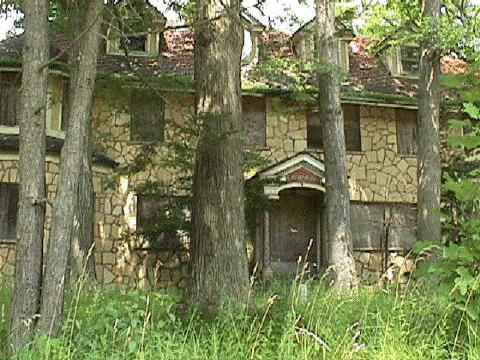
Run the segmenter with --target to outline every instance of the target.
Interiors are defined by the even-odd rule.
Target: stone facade
[[[183,286],[186,280],[189,257],[188,251],[168,251],[154,248],[137,234],[137,199],[132,190],[137,184],[149,179],[171,179],[175,176],[157,163],[132,177],[120,177],[118,182],[113,188],[107,186],[115,171],[111,169],[97,169],[94,176],[95,198],[95,239],[96,243],[95,260],[98,280],[105,284],[133,284],[163,288],[172,284]],[[368,203],[389,202],[416,203],[416,157],[398,154],[394,108],[378,106],[360,105],[360,119],[361,151],[349,152],[347,156],[352,201]],[[258,151],[276,163],[301,152],[308,151],[323,161],[322,151],[308,150],[307,135],[307,116],[305,110],[282,100],[266,98],[266,146]],[[122,109],[120,100],[111,103],[100,96],[95,103],[93,114],[96,147],[120,164],[129,164],[144,145],[131,140],[129,111]],[[387,263],[374,251],[357,249],[355,254],[360,275],[369,283],[379,279],[394,260],[394,254],[405,255],[392,252]],[[192,113],[193,99],[191,94],[183,95],[168,95],[166,103],[166,120],[181,123]],[[51,212],[50,205],[54,195],[58,175],[58,159],[49,158],[46,165],[47,174],[48,204],[45,231],[48,239]],[[18,182],[17,160],[4,157],[0,162],[0,182]],[[0,272],[11,275],[14,262],[14,244],[0,244]],[[161,144],[150,144],[154,149],[156,159],[160,160],[167,149]],[[164,134],[167,138],[175,135],[167,121]]]

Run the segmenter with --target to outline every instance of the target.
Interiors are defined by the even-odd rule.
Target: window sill
[[[9,135],[19,135],[20,131],[19,130],[19,126],[10,126],[0,125],[0,134]],[[65,139],[65,131],[47,129],[46,132],[46,136],[63,140]]]
[[[346,154],[347,155],[364,155],[365,153],[365,151],[360,150],[348,151],[347,149]],[[324,153],[324,150],[322,149],[311,148],[307,148],[306,150],[322,154]]]
[[[0,247],[3,246],[5,246],[16,245],[17,241],[16,240],[0,239]]]
[[[400,154],[399,152],[398,156],[400,156],[402,158],[406,158],[417,159],[418,155],[408,154]]]

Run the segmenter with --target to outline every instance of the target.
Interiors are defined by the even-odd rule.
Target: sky
[[[266,0],[264,7],[266,16],[277,20],[271,25],[279,30],[289,33],[294,32],[299,26],[299,24],[292,26],[286,21],[279,21],[283,14],[288,13],[294,14],[300,21],[300,23],[304,23],[312,19],[314,15],[313,4],[313,0],[307,0],[308,5],[300,5],[297,0]],[[8,32],[12,30],[15,18],[19,15],[10,13],[10,14],[0,16],[0,40],[4,39],[7,36]],[[166,7],[163,0],[150,0],[150,2],[162,10],[170,21],[176,21],[176,15],[171,11],[165,11]],[[266,24],[268,24],[268,18],[267,18],[251,7],[257,0],[244,0],[244,6],[248,8],[253,14]]]

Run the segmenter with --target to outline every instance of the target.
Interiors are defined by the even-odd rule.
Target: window
[[[132,141],[156,142],[160,142],[164,140],[165,110],[165,103],[163,98],[157,94],[152,94],[152,92],[140,91],[135,91],[132,93],[131,104],[131,120],[130,137]]]
[[[344,116],[344,125],[346,148],[347,151],[361,151],[360,113],[359,105],[342,105],[342,108]],[[323,121],[319,112],[313,112],[308,114],[307,115],[307,146],[311,149],[323,149]]]
[[[122,45],[121,50],[131,52],[141,52],[145,53],[147,50],[147,35],[129,35],[127,36],[122,38]]]
[[[341,67],[344,71],[348,72],[349,70],[349,41],[345,39],[340,39],[338,42],[338,57],[339,55],[338,63],[339,67]]]
[[[399,154],[408,155],[417,155],[418,150],[417,145],[417,110],[401,109],[396,109],[395,114],[397,137],[397,150]]]
[[[163,197],[139,194],[137,197],[137,227],[140,233],[144,235],[150,242],[152,246],[168,249],[177,249],[186,247],[188,242],[188,234],[187,230],[189,226],[190,214],[187,197],[179,196]]]
[[[258,97],[248,96],[243,98],[243,123],[246,139],[246,146],[250,148],[260,148],[266,146],[266,101],[265,97]]]
[[[16,240],[17,236],[16,225],[17,227],[17,215],[18,209],[19,191],[18,184],[8,183],[0,183],[0,241],[4,240],[8,240],[12,241]]]
[[[0,75],[0,125],[9,126],[19,126],[20,89],[21,77],[20,73],[14,72],[2,72]]]
[[[404,46],[400,48],[400,53],[401,73],[407,75],[418,75],[419,68],[420,54],[420,48],[415,46]]]
[[[69,85],[68,81],[64,81],[63,84],[62,95],[61,126],[60,130],[66,132],[68,127],[68,101],[69,89]]]

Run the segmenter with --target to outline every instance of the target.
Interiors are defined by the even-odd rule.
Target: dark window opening
[[[344,128],[346,148],[347,151],[361,151],[361,142],[360,119],[360,109],[358,105],[342,105],[342,107],[344,118]],[[311,149],[323,149],[323,121],[320,112],[312,112],[307,114],[307,146]]]
[[[397,149],[399,154],[408,155],[417,155],[418,151],[417,140],[417,111],[408,109],[396,109],[395,114],[397,137]]]
[[[146,52],[147,37],[146,35],[142,35],[136,36],[130,35],[132,36],[127,36],[123,38],[122,39],[122,50],[126,50],[130,52]]]
[[[19,195],[19,189],[18,184],[8,183],[0,183],[0,241],[4,240],[15,241],[17,237],[17,218]]]
[[[243,98],[242,108],[243,118],[243,125],[246,141],[246,146],[250,148],[260,148],[266,146],[266,101],[265,97],[256,97],[248,96]]]
[[[21,74],[14,72],[4,72],[0,74],[0,125],[9,126],[19,126],[20,95]]]
[[[175,196],[165,197],[138,194],[137,197],[137,230],[149,241],[151,246],[170,250],[188,248],[188,240],[190,217],[188,198],[183,196]]]
[[[405,46],[400,49],[402,70],[403,73],[408,74],[414,75],[418,74],[419,69],[420,53],[420,48],[412,46]]]
[[[68,101],[69,89],[69,85],[68,81],[64,81],[63,84],[62,104],[61,123],[61,131],[62,131],[66,132],[68,128]]]
[[[135,91],[132,93],[131,104],[131,120],[130,137],[132,141],[160,142],[164,140],[165,113],[165,100],[159,95],[144,91]]]

